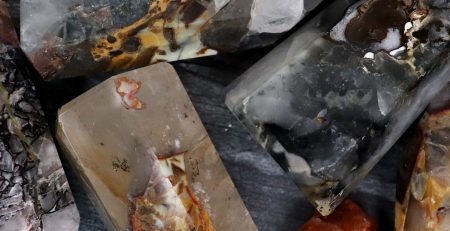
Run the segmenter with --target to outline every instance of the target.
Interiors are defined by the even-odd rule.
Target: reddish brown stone
[[[315,212],[311,219],[300,228],[299,231],[374,231],[379,229],[375,221],[360,207],[355,203],[347,199],[335,210],[335,212],[328,216],[322,216],[317,212]]]

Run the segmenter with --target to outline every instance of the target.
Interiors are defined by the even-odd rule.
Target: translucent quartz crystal
[[[28,78],[30,74],[26,59],[18,47],[18,40],[11,22],[4,2],[0,0],[0,120],[0,230],[4,231],[19,230],[61,230],[74,231],[79,229],[79,215],[55,146],[45,120],[33,83]]]
[[[320,212],[324,215],[329,214],[351,190],[383,156],[424,109],[428,103],[450,77],[449,49],[450,10],[446,1],[371,0],[359,2],[347,9],[349,2],[337,0],[311,21],[250,69],[230,87],[226,101],[227,105],[294,180]]]
[[[271,44],[283,33],[292,28],[309,11],[322,1],[320,0],[284,0],[274,8],[272,0],[132,0],[95,0],[91,1],[73,0],[23,0],[21,4],[21,45],[37,69],[46,79],[58,76],[68,77],[82,75],[94,72],[130,69],[161,61],[171,61],[215,54],[219,51],[223,52]]]
[[[421,121],[410,147],[405,153],[399,169],[399,180],[397,190],[396,217],[396,230],[401,231],[405,230],[410,231],[441,231],[448,230],[450,226],[450,183],[449,179],[450,173],[450,82],[446,89],[439,94],[430,106],[426,114]]]
[[[111,230],[168,230],[258,230],[253,222],[217,153],[176,73],[170,65],[162,63],[115,76],[95,87],[61,108],[58,117],[57,136],[70,162],[76,169],[87,186],[89,194]]]

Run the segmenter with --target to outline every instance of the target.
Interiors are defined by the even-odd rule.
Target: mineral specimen
[[[94,72],[130,69],[161,61],[171,61],[215,54],[221,52],[266,45],[274,42],[282,32],[286,32],[302,19],[305,14],[316,6],[322,0],[285,0],[273,8],[271,0],[216,0],[212,1],[198,0],[136,0],[132,1],[106,0],[85,1],[77,0],[44,0],[40,1],[24,0],[21,4],[21,41],[22,47],[32,62],[45,79],[57,76],[69,77],[82,75]]]
[[[176,73],[170,65],[162,63],[122,74],[105,81],[61,108],[58,117],[57,136],[69,160],[80,173],[98,209],[102,213],[110,230],[125,230],[129,228],[135,230],[257,230],[190,101]],[[143,105],[141,108],[130,105]],[[134,104],[136,99],[140,104]]]
[[[375,231],[379,229],[375,221],[364,212],[364,210],[351,200],[347,199],[338,207],[334,213],[329,216],[325,217],[316,212],[311,219],[300,228],[299,231]]]
[[[450,75],[449,50],[450,10],[446,1],[404,0],[368,0],[356,3],[347,10],[349,1],[337,1],[330,6],[245,73],[231,86],[225,103],[247,127],[254,136],[289,174],[323,215],[329,214],[382,157],[409,126],[420,114],[435,94],[444,86]]]
[[[449,213],[450,205],[450,184],[449,180],[450,172],[450,82],[446,89],[440,93],[430,106],[426,114],[421,121],[414,140],[411,143],[411,148],[406,152],[400,167],[398,177],[400,175],[397,190],[396,217],[396,230],[400,231],[404,230],[411,231],[440,231],[449,230],[450,224],[450,217]]]
[[[0,230],[78,230],[79,222],[79,215],[55,146],[47,126],[33,83],[27,78],[30,74],[25,57],[18,47],[18,42],[4,2],[0,0],[0,108],[1,112],[0,121]]]

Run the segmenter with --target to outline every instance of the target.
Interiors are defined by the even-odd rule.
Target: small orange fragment
[[[116,92],[121,96],[122,102],[126,109],[132,109],[139,110],[144,108],[144,104],[136,97],[136,95],[139,90],[141,86],[141,82],[139,81],[131,80],[126,77],[122,77],[115,79]]]
[[[311,219],[300,228],[299,231],[375,231],[379,229],[375,221],[360,207],[355,203],[348,199],[347,199],[335,210],[333,214],[325,217],[320,215],[318,212],[314,213]]]

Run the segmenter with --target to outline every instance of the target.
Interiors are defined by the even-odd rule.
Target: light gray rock
[[[0,119],[1,126],[0,131],[0,173],[2,180],[0,187],[0,230],[50,230],[44,224],[50,224],[46,221],[43,221],[43,217],[50,216],[54,218],[49,223],[59,230],[78,230],[79,224],[79,215],[70,191],[63,168],[43,115],[33,82],[29,78],[30,68],[18,45],[18,41],[8,15],[4,2],[0,0],[0,24],[2,28],[0,35],[0,86],[0,97],[2,117]],[[72,215],[70,220],[58,213],[71,207]],[[64,222],[66,226],[59,226]],[[45,139],[49,142],[41,142]]]

